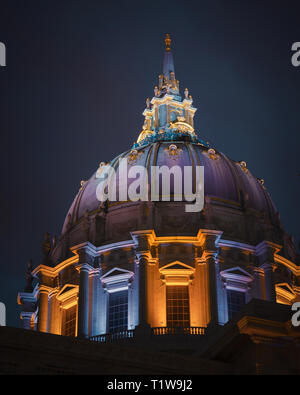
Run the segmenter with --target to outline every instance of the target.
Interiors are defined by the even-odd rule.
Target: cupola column
[[[262,265],[262,269],[264,270],[265,278],[265,291],[266,300],[276,302],[276,294],[274,280],[273,269],[273,265],[269,263],[264,263],[266,264]]]
[[[268,241],[263,241],[256,246],[255,253],[257,257],[259,266],[264,271],[265,283],[265,296],[266,300],[276,302],[276,292],[274,280],[273,265],[274,267],[274,254],[280,251],[281,246]]]
[[[90,293],[89,278],[90,271],[92,270],[95,263],[95,259],[97,255],[97,252],[93,244],[86,242],[79,245],[72,247],[71,249],[74,253],[78,254],[79,260],[77,264],[76,263],[76,268],[79,272],[79,287],[78,310],[78,315],[77,336],[81,338],[87,338],[89,335],[89,318],[91,314],[90,307],[90,302],[89,297]]]
[[[218,253],[218,249],[217,245],[222,234],[222,231],[209,230],[200,230],[198,236],[201,243],[202,251],[202,258],[205,263],[207,301],[209,306],[209,312],[210,319],[209,326],[218,325],[218,311],[217,292],[216,269],[216,260]]]
[[[18,293],[18,297],[17,300],[18,304],[22,306],[22,310],[20,314],[20,317],[22,321],[22,327],[25,329],[33,329],[31,326],[31,321],[35,315],[37,311],[38,302],[37,297],[37,292],[36,292],[32,289],[30,290],[33,292],[22,292]]]
[[[48,320],[48,298],[50,290],[51,289],[47,287],[42,285],[39,289],[39,302],[38,323],[38,331],[43,332],[47,332]]]
[[[31,330],[31,321],[34,313],[30,312],[21,312],[20,317],[22,321],[22,325],[23,329]]]
[[[146,272],[148,263],[148,256],[145,254],[136,253],[136,257],[135,270],[135,274],[139,280],[138,283],[139,305],[138,313],[139,317],[139,326],[144,326],[148,324],[147,319],[147,293],[146,284],[147,276]]]
[[[199,310],[198,315],[198,323],[196,326],[206,327],[210,320],[209,307],[209,301],[207,289],[207,264],[205,260],[201,257],[195,257],[195,277],[193,281],[194,289],[198,291],[197,302],[197,306]]]
[[[150,335],[150,326],[148,322],[148,294],[147,285],[148,277],[147,279],[149,261],[152,257],[150,250],[148,237],[153,237],[153,231],[145,231],[139,231],[131,232],[131,235],[134,241],[135,245],[135,270],[134,291],[138,298],[138,320],[135,321],[139,323],[135,331],[135,335],[138,340],[138,338],[142,339],[144,335],[145,336]]]
[[[84,338],[88,337],[89,309],[89,273],[92,268],[88,263],[84,263],[77,266],[80,272],[79,296],[78,307],[78,337]]]
[[[216,278],[216,252],[214,251],[208,250],[204,252],[203,256],[205,260],[206,264],[207,276],[207,289],[209,294],[210,318],[210,325],[214,325],[218,322],[217,301]]]
[[[264,285],[265,277],[263,268],[254,267],[253,272],[254,278],[254,282],[253,297],[259,299],[264,299],[265,294],[264,293]]]
[[[91,273],[91,277],[92,279],[91,283],[93,288],[92,293],[92,318],[91,323],[92,327],[91,330],[91,334],[92,336],[97,335],[101,333],[101,329],[99,311],[99,303],[101,288],[101,284],[100,280],[101,274],[101,269],[99,265],[99,261],[98,261]]]
[[[60,324],[59,305],[59,301],[57,300],[57,296],[58,290],[56,289],[49,294],[49,314],[48,314],[50,321],[48,325],[48,332],[54,334],[60,334]]]

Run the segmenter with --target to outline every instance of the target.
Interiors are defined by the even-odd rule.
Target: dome
[[[198,213],[185,213],[186,202],[165,201],[151,202],[114,202],[108,203],[106,218],[113,221],[113,228],[117,227],[123,231],[118,233],[118,237],[124,238],[128,237],[132,227],[145,228],[146,224],[140,220],[141,212],[140,206],[147,212],[150,206],[154,206],[153,223],[146,223],[159,235],[164,233],[164,228],[168,234],[177,234],[177,232],[191,234],[201,227],[214,225],[219,228],[221,223],[226,221],[226,213],[238,217],[245,216],[267,221],[271,224],[278,225],[278,214],[270,196],[261,180],[252,175],[245,162],[235,162],[222,153],[198,143],[179,141],[160,141],[135,149],[128,150],[111,161],[110,165],[114,168],[118,176],[119,159],[128,158],[128,171],[131,165],[143,166],[147,169],[150,184],[151,177],[150,166],[179,166],[183,170],[184,166],[204,166],[204,189],[205,199],[204,212]],[[104,210],[97,198],[97,188],[99,181],[96,171],[91,178],[82,185],[70,208],[63,226],[63,234],[69,227],[77,225],[85,215],[94,215]],[[231,236],[237,239],[241,239],[241,231],[238,226],[235,233],[231,230]],[[110,234],[105,237],[113,241],[114,235]],[[175,154],[170,153],[170,147],[175,150]],[[168,227],[166,219],[170,215]],[[129,179],[128,186],[134,181]],[[188,221],[189,226],[183,226]],[[231,229],[230,222],[227,227]]]
[[[68,336],[78,336],[100,342],[121,339],[142,339],[152,347],[159,336],[206,336],[219,325],[224,325],[253,298],[282,303],[291,304],[299,293],[299,284],[295,282],[300,270],[289,258],[295,257],[295,250],[292,242],[282,228],[278,213],[262,180],[253,176],[245,161],[234,161],[198,137],[194,129],[194,116],[196,109],[188,89],[184,89],[184,98],[181,97],[170,48],[170,37],[167,35],[165,63],[152,99],[146,100],[144,125],[132,147],[109,162],[100,164],[88,181],[82,181],[81,186],[67,214],[59,240],[50,240],[50,234],[45,235],[42,264],[31,272],[38,280],[39,292],[17,298],[23,306],[24,325],[33,325],[37,317],[37,330]],[[176,347],[186,347],[186,342],[173,340]],[[27,290],[32,285],[29,275]],[[31,312],[27,312],[29,299]]]
[[[180,95],[179,82],[175,77],[175,69],[168,36],[165,42],[167,46],[162,73],[159,77],[158,85],[154,89],[154,98],[146,100],[146,107],[143,113],[145,120],[141,131],[132,147],[107,163],[102,162],[88,181],[81,181],[81,186],[67,214],[62,230],[63,248],[56,247],[57,259],[61,258],[58,251],[63,255],[73,245],[87,239],[98,246],[130,239],[130,232],[138,230],[153,229],[158,236],[171,235],[196,235],[199,229],[211,229],[222,230],[223,236],[236,241],[255,245],[265,239],[282,244],[283,232],[278,213],[262,180],[255,177],[248,168],[246,161],[234,161],[198,137],[194,127],[194,116],[197,109],[193,105],[193,99],[188,89],[184,89],[184,97]],[[97,191],[100,181],[99,176],[103,169],[103,165],[109,165],[119,177],[121,159],[127,159],[127,176],[131,166],[143,166],[147,172],[149,195],[151,187],[151,170],[153,166],[172,168],[177,165],[183,175],[186,166],[191,166],[194,175],[198,166],[204,166],[204,206],[200,212],[186,212],[187,202],[174,199],[174,181],[170,180],[171,201],[161,199],[162,180],[160,180],[160,198],[154,202],[150,195],[148,201],[134,201],[126,199],[102,202],[97,197]],[[128,178],[128,188],[135,180]],[[195,191],[195,176],[192,187]],[[182,175],[182,186],[186,180]]]

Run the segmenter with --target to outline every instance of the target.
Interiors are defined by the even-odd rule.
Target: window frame
[[[187,285],[166,285],[166,321],[167,327],[172,327],[189,328],[190,326],[191,319],[190,314],[190,301],[189,286]],[[180,288],[185,289],[187,298],[183,298],[182,301],[187,301],[186,306],[182,302],[182,306],[177,302],[181,299],[177,298],[172,298],[168,297],[168,292],[169,294],[172,288],[173,294],[173,296]],[[174,310],[175,312],[177,307],[177,317],[180,315],[184,316],[187,315],[188,319],[174,319],[172,320],[168,319],[169,313],[170,315],[170,310],[173,309],[172,316],[173,314],[176,318],[176,313],[174,314]],[[172,306],[168,305],[168,301],[176,301]],[[175,322],[180,323],[181,321],[182,325],[174,325]],[[188,307],[187,308],[187,313],[184,312],[185,307]],[[181,314],[180,309],[182,307],[183,312],[182,313]],[[184,324],[185,321],[188,324]],[[177,295],[179,294],[178,292]]]
[[[125,270],[118,267],[115,267],[102,276],[100,280],[105,293],[106,302],[104,306],[105,308],[105,313],[106,321],[105,325],[106,329],[106,334],[109,334],[109,300],[110,294],[115,292],[122,291],[126,290],[128,294],[127,305],[128,316],[127,317],[127,328],[123,330],[129,330],[134,329],[132,315],[133,306],[132,293],[132,284],[134,277],[134,273],[130,271]]]
[[[129,300],[128,289],[123,289],[113,292],[109,292],[108,294],[108,298],[107,319],[107,333],[116,333],[128,330],[128,325],[129,319],[128,315],[129,311]],[[112,298],[121,293],[123,293],[123,296],[127,295],[126,296],[126,303],[121,303],[114,305],[114,309],[117,306],[123,306],[126,304],[126,314],[123,316],[126,316],[126,325],[115,326],[111,327],[111,304]],[[112,328],[119,328],[116,330],[112,330]],[[120,315],[123,312],[119,312]]]

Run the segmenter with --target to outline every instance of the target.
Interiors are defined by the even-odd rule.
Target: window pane
[[[116,292],[109,294],[109,331],[110,333],[114,332],[118,332],[123,330],[127,330],[128,326],[128,290],[123,290],[125,291]]]
[[[76,334],[76,319],[77,307],[76,305],[72,307],[66,310],[65,309],[64,315],[65,313],[65,324],[64,328],[63,335],[68,336],[75,336]]]
[[[188,286],[167,286],[167,327],[189,327],[190,325],[189,298]]]
[[[237,313],[242,308],[245,303],[245,293],[243,292],[231,290],[227,290],[228,311],[228,316],[230,320],[236,312]]]

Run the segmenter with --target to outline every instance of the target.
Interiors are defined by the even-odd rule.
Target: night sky
[[[17,292],[24,288],[24,274],[27,261],[32,258],[35,266],[39,264],[42,256],[41,245],[44,233],[48,231],[53,235],[59,235],[68,209],[83,179],[88,179],[102,161],[107,161],[131,147],[141,130],[146,97],[153,97],[153,89],[162,70],[165,32],[171,34],[176,76],[181,81],[181,90],[188,88],[198,109],[195,119],[197,135],[235,160],[245,160],[253,175],[265,179],[265,184],[281,214],[281,218],[286,231],[294,236],[297,245],[300,237],[299,204],[300,188],[299,143],[300,68],[291,65],[291,45],[300,40],[300,3],[289,1],[176,1],[124,1],[76,0],[28,1],[0,0],[0,40],[7,46],[7,67],[0,67],[1,191],[0,197],[1,219],[0,301],[6,303],[8,312],[7,325],[20,326],[18,318],[19,309],[16,303]]]

